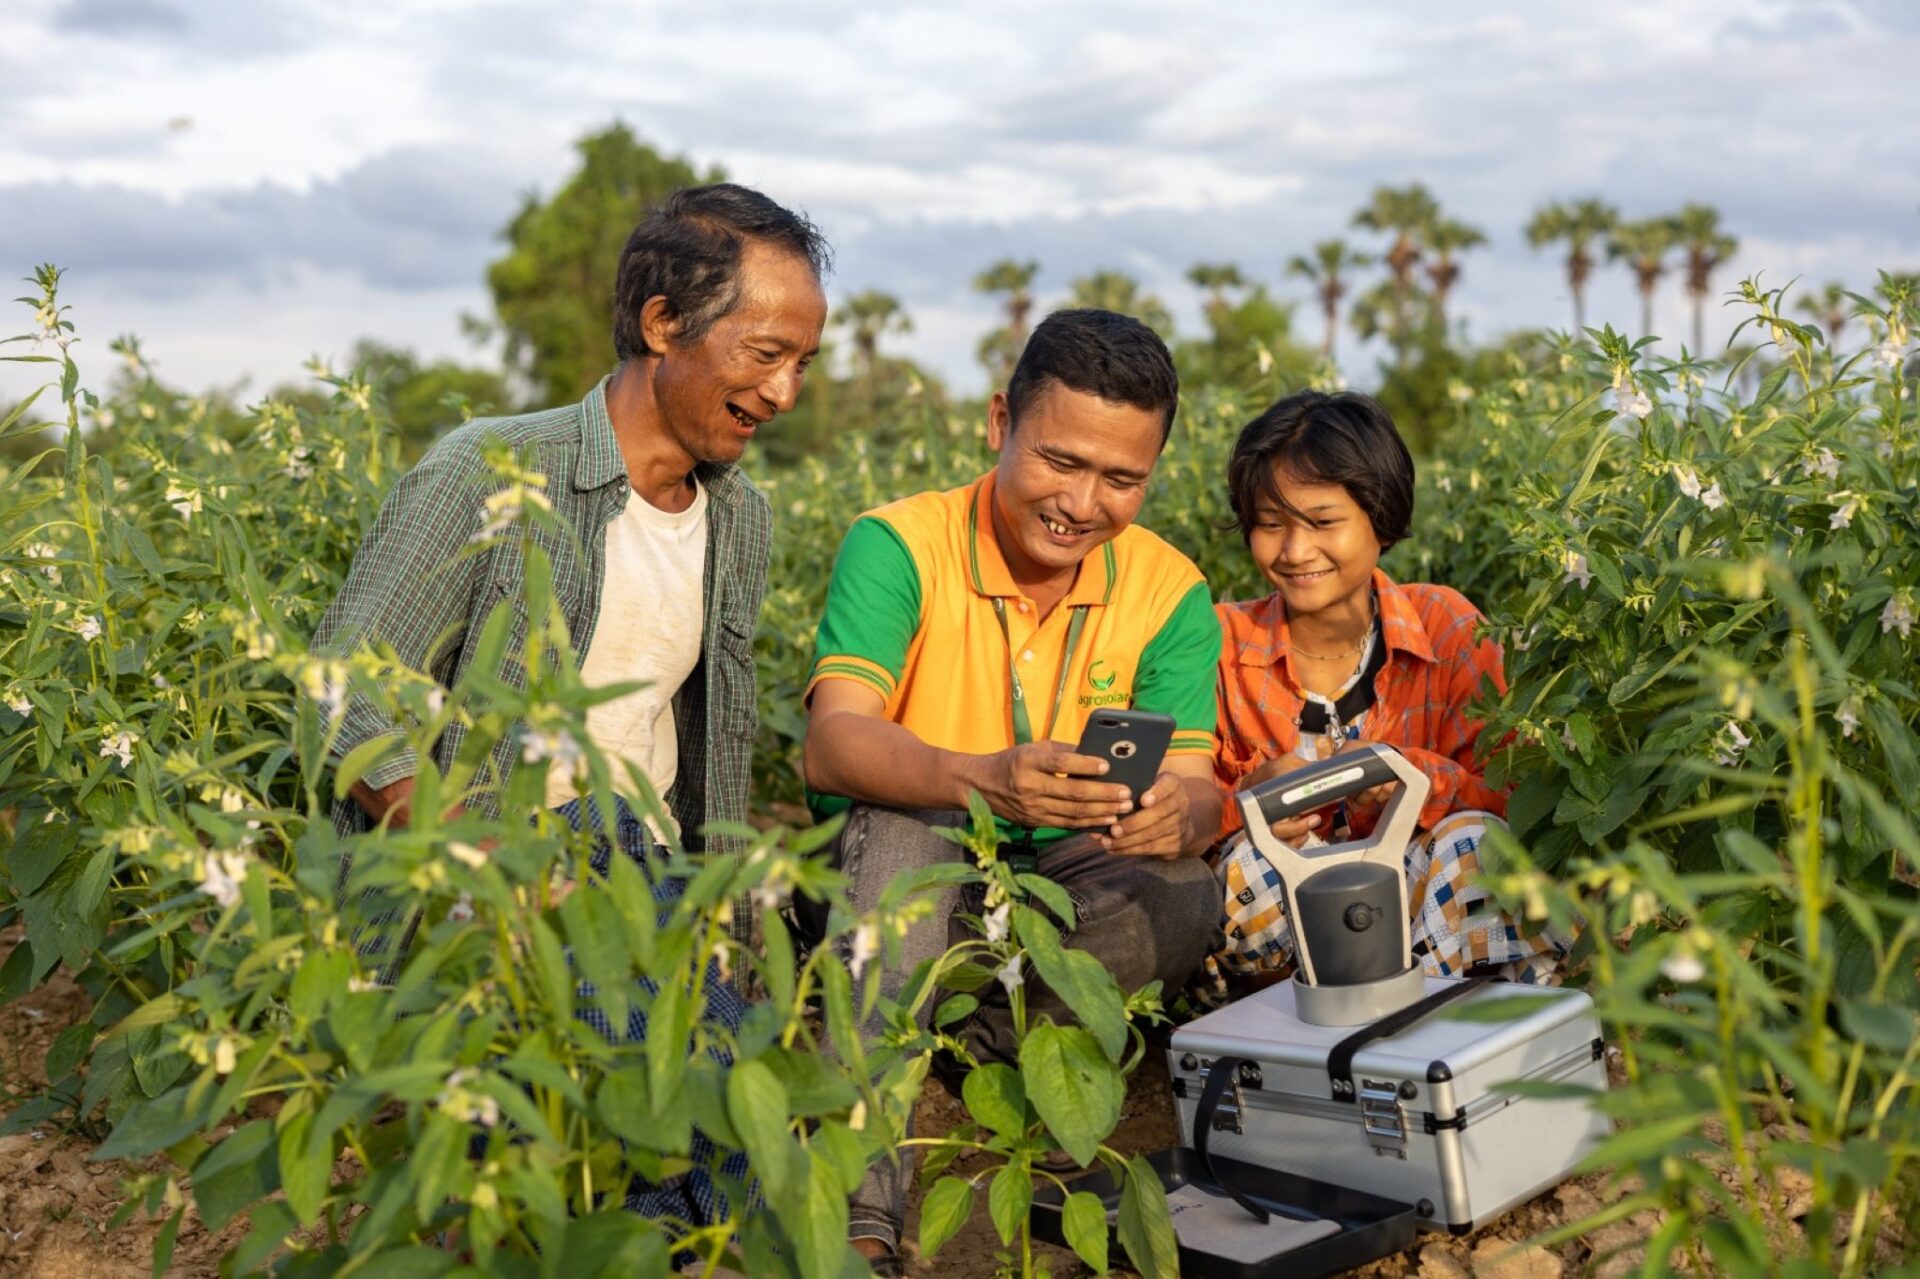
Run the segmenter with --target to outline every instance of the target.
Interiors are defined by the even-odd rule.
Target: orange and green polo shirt
[[[1210,756],[1215,748],[1215,669],[1222,637],[1205,579],[1189,559],[1153,533],[1134,524],[1087,556],[1069,593],[1043,621],[1012,579],[992,530],[993,473],[952,491],[923,493],[870,511],[854,521],[836,557],[806,694],[827,679],[851,679],[869,685],[885,698],[885,715],[933,747],[984,755],[1016,745],[1009,661],[1018,670],[1033,738],[1075,743],[1097,709],[1123,707],[1169,714],[1177,724],[1168,754]],[[848,800],[810,795],[817,816],[843,810]],[[1048,828],[1033,832],[1036,845],[1052,842],[1070,832]],[[1068,646],[1076,611],[1084,615],[1078,643]],[[1002,838],[1019,839],[1025,831],[1002,821]]]

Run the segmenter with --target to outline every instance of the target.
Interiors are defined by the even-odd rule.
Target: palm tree
[[[1606,249],[1609,260],[1627,262],[1634,272],[1642,306],[1640,333],[1642,337],[1653,335],[1653,301],[1658,282],[1668,269],[1667,256],[1677,243],[1677,230],[1671,217],[1656,217],[1618,224],[1609,234]]]
[[[1584,331],[1584,293],[1594,265],[1591,247],[1596,240],[1611,233],[1620,222],[1617,208],[1596,198],[1583,198],[1572,202],[1556,201],[1537,209],[1526,228],[1527,241],[1536,250],[1552,243],[1565,242],[1568,246],[1565,266],[1574,314],[1574,333],[1577,339]]]
[[[1710,291],[1712,271],[1731,258],[1738,248],[1738,240],[1720,229],[1720,214],[1713,206],[1691,203],[1683,207],[1675,219],[1677,234],[1686,254],[1686,272],[1685,287],[1693,306],[1693,338],[1696,355],[1704,348],[1704,305]]]
[[[1071,282],[1069,306],[1102,309],[1133,316],[1164,337],[1172,334],[1173,324],[1171,314],[1162,301],[1152,294],[1142,292],[1137,281],[1122,272],[1101,270]]]
[[[1230,306],[1226,295],[1228,290],[1244,288],[1246,283],[1236,264],[1226,263],[1197,263],[1186,272],[1188,281],[1209,293],[1204,308],[1211,325],[1218,329],[1218,319]]]
[[[1388,334],[1402,363],[1411,340],[1411,304],[1415,283],[1415,268],[1421,255],[1420,232],[1439,217],[1437,202],[1423,184],[1416,182],[1403,187],[1376,186],[1368,205],[1355,213],[1352,225],[1392,236],[1383,258],[1392,278],[1393,318]]]
[[[1851,314],[1850,307],[1851,301],[1843,284],[1832,280],[1816,295],[1804,295],[1798,299],[1798,309],[1813,319],[1823,332],[1829,352],[1837,347],[1839,334],[1846,327]]]
[[[885,292],[870,289],[848,297],[835,314],[834,323],[848,329],[853,344],[855,361],[870,409],[875,401],[879,358],[878,344],[881,337],[889,333],[907,333],[912,331],[912,322],[897,298]]]
[[[1313,258],[1295,254],[1284,267],[1288,275],[1302,277],[1314,286],[1323,311],[1324,331],[1321,352],[1323,357],[1332,360],[1338,326],[1338,314],[1340,303],[1347,291],[1346,273],[1372,265],[1375,260],[1372,255],[1354,250],[1343,240],[1336,238],[1316,243]]]
[[[977,356],[997,381],[1002,383],[1009,378],[1026,341],[1029,317],[1034,302],[1031,287],[1040,265],[1034,260],[1021,261],[1005,258],[993,263],[974,278],[973,286],[976,291],[991,295],[1003,295],[1006,323],[984,335],[977,349]]]
[[[1427,255],[1427,272],[1432,288],[1434,317],[1442,333],[1446,332],[1446,306],[1450,292],[1459,279],[1460,271],[1456,255],[1486,243],[1486,235],[1479,229],[1456,219],[1437,217],[1420,230],[1420,238]]]

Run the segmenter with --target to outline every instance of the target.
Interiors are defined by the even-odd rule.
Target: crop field
[[[409,463],[380,389],[359,371],[326,375],[325,395],[232,407],[155,382],[130,343],[112,386],[81,387],[53,272],[46,270],[1,355],[41,360],[51,383],[0,434],[52,422],[49,451],[0,464],[0,929],[0,1003],[60,987],[76,1017],[6,1083],[0,1143],[68,1134],[128,1170],[120,1216],[146,1222],[163,1272],[191,1211],[204,1273],[587,1276],[665,1272],[836,1275],[846,1272],[846,1194],[899,1139],[939,1042],[899,1009],[883,1042],[856,1035],[914,884],[857,918],[796,809],[802,690],[834,548],[854,515],[905,493],[968,482],[990,464],[977,414],[909,395],[885,436],[850,432],[787,464],[749,461],[776,514],[776,543],[759,634],[755,828],[721,832],[727,853],[678,859],[670,902],[619,858],[603,891],[555,894],[555,876],[586,850],[579,835],[533,820],[553,751],[528,746],[497,807],[440,819],[516,722],[584,741],[585,695],[537,565],[544,478],[502,454],[488,508],[537,569],[489,621],[475,672],[525,664],[526,692],[479,673],[451,688],[371,652],[343,661],[309,656],[307,642],[384,494]],[[1843,350],[1755,282],[1738,291],[1747,355],[1675,362],[1613,331],[1513,345],[1454,380],[1420,467],[1414,535],[1381,564],[1399,580],[1446,582],[1476,601],[1505,650],[1510,691],[1490,709],[1493,779],[1512,788],[1512,831],[1487,860],[1501,901],[1578,937],[1572,980],[1592,992],[1618,1053],[1616,1088],[1599,1100],[1618,1128],[1594,1164],[1609,1192],[1564,1215],[1538,1244],[1648,1273],[1868,1274],[1903,1265],[1920,1225],[1920,899],[1920,445],[1909,353],[1918,312],[1912,281],[1886,277],[1855,300]],[[918,1253],[932,1255],[985,1205],[998,1268],[1173,1273],[1171,1219],[1135,1148],[1112,1139],[1171,992],[1121,990],[1022,898],[1037,892],[976,838],[974,876],[1014,908],[909,990],[952,1022],[997,975],[1028,968],[1067,998],[1074,1024],[1027,1024],[1018,1065],[975,1070],[943,1130],[923,1131]],[[1228,516],[1223,463],[1239,426],[1303,379],[1287,364],[1251,357],[1209,384],[1191,385],[1141,518],[1198,562],[1221,600],[1265,593]],[[331,768],[326,747],[350,695],[390,708],[422,755],[450,722],[471,727],[449,775],[424,778],[412,828],[341,840],[327,810],[371,761],[358,750]],[[1051,1148],[1106,1164],[1129,1185],[1112,1256],[1098,1203],[1068,1201],[1072,1252],[1036,1252],[1025,1214]],[[676,1234],[620,1206],[624,1186],[686,1169],[697,1130],[739,1158],[718,1220]],[[797,952],[780,913],[795,892],[831,902],[835,943]],[[754,996],[737,1032],[703,1014],[705,988],[725,976]],[[647,1042],[608,1042],[575,1015],[586,1001],[618,1024],[643,1014]],[[400,963],[390,934],[403,917],[419,927]]]

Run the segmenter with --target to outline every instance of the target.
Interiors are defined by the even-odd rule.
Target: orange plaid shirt
[[[1420,816],[1420,827],[1429,829],[1451,812],[1476,808],[1505,816],[1506,795],[1488,785],[1475,754],[1483,723],[1466,712],[1486,680],[1501,694],[1505,691],[1502,648],[1489,639],[1475,639],[1481,614],[1463,595],[1448,587],[1426,584],[1398,585],[1376,567],[1373,575],[1387,659],[1375,679],[1375,701],[1363,719],[1361,738],[1394,746],[1429,777],[1433,788]],[[1215,757],[1215,776],[1226,798],[1220,835],[1223,839],[1242,825],[1232,793],[1260,764],[1295,750],[1300,732],[1296,722],[1305,704],[1290,657],[1290,629],[1278,593],[1259,600],[1217,604],[1224,635],[1218,674],[1218,745]],[[1349,807],[1356,834],[1369,830],[1376,815]]]

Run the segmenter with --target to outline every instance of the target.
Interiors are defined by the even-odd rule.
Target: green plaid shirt
[[[483,524],[482,501],[497,485],[481,454],[488,439],[504,441],[548,478],[546,494],[573,540],[534,534],[552,560],[554,593],[579,654],[586,654],[597,622],[605,571],[605,528],[624,508],[632,491],[606,406],[604,378],[579,404],[515,417],[476,420],[446,435],[393,487],[355,556],[342,590],[319,622],[312,647],[317,652],[347,653],[363,643],[385,643],[410,665],[453,687],[474,657],[483,621],[495,604],[522,591],[522,551],[517,539],[504,540],[483,554],[457,558]],[[674,699],[680,769],[666,799],[690,850],[708,850],[700,828],[710,822],[747,820],[751,753],[757,722],[753,636],[766,582],[771,540],[771,510],[764,496],[732,465],[701,465],[695,472],[709,496],[702,657]],[[341,756],[374,737],[398,734],[395,725],[364,699],[350,699],[335,751]],[[363,778],[376,789],[416,773],[420,763],[402,742]],[[333,805],[333,823],[342,837],[369,828],[360,806],[343,797]],[[518,732],[498,744],[490,759],[502,784],[519,756]],[[456,756],[467,730],[454,723],[436,744],[436,763],[444,769]],[[519,652],[528,622],[521,609],[506,651]],[[524,671],[509,659],[499,676],[524,688]]]

